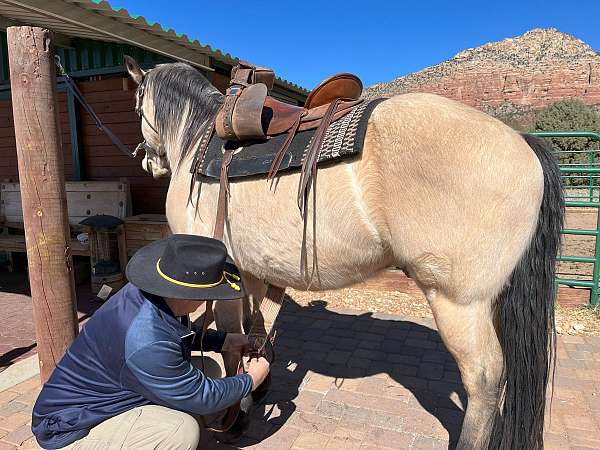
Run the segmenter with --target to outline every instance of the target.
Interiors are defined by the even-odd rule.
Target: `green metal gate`
[[[560,169],[565,186],[565,207],[570,208],[593,208],[596,221],[596,228],[564,228],[562,234],[568,236],[590,236],[594,237],[593,255],[572,255],[558,254],[557,261],[591,264],[592,268],[591,279],[571,278],[559,275],[555,281],[559,284],[574,287],[585,287],[590,289],[590,305],[596,305],[599,299],[600,251],[600,186],[597,182],[600,177],[600,162],[597,154],[598,150],[592,149],[587,150],[559,151],[555,152],[560,162],[561,156],[578,154],[586,162],[567,163],[559,162]],[[594,132],[578,131],[557,132],[553,131],[531,133],[537,136],[547,138],[588,138],[600,142],[600,134]]]

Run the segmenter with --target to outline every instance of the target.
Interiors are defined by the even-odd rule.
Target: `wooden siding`
[[[95,125],[90,116],[78,107],[80,145],[83,176],[85,180],[113,180],[123,177],[127,178],[131,187],[133,214],[154,213],[164,213],[168,179],[155,180],[141,168],[142,153],[135,160],[123,155]],[[135,102],[134,96],[135,86],[126,78],[113,78],[96,81],[80,82],[79,86],[84,96],[101,119],[121,140],[126,146],[132,149],[142,140],[140,121],[134,110]]]
[[[12,103],[9,98],[8,100],[0,100],[0,180],[5,181],[18,181],[18,170],[13,117],[12,110]],[[72,180],[72,164],[70,138],[70,130],[68,121],[67,104],[67,98],[66,93],[62,92],[58,95],[59,115],[64,163],[65,174],[66,180]]]
[[[77,112],[79,120],[79,141],[83,180],[100,181],[116,181],[122,177],[127,177],[131,187],[133,214],[154,213],[163,214],[169,179],[155,180],[141,168],[142,154],[135,159],[129,158],[121,153],[96,126],[89,115],[77,104]],[[79,82],[78,85],[87,100],[101,119],[122,141],[125,145],[133,149],[142,139],[139,119],[134,111],[134,86],[125,78],[112,78],[102,80]],[[18,174],[11,100],[0,101],[0,179],[18,181]],[[59,109],[66,180],[72,180],[72,164],[69,126],[65,93],[59,93]]]

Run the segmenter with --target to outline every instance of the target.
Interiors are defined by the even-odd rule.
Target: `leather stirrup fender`
[[[239,97],[233,112],[233,128],[238,140],[253,140],[266,138],[262,123],[262,113],[264,105],[268,92],[267,86],[262,83],[251,85],[244,89]]]

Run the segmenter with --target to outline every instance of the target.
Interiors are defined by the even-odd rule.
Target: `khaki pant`
[[[132,409],[109,419],[92,428],[87,436],[69,445],[64,449],[75,450],[148,450],[152,449],[161,450],[193,450],[197,448],[200,437],[201,428],[197,420],[191,414],[156,405],[147,405]],[[222,373],[217,361],[205,356],[205,374],[212,378],[219,378]],[[214,418],[206,418],[208,422],[212,422]],[[198,365],[196,360],[193,365]]]

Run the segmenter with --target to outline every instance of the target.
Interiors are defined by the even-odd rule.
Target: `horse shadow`
[[[330,434],[334,426],[345,423],[345,428],[380,427],[398,431],[406,431],[432,438],[449,439],[449,448],[454,448],[458,439],[465,412],[455,403],[466,405],[466,396],[455,361],[445,348],[437,331],[427,325],[427,320],[423,324],[384,314],[329,310],[325,301],[314,301],[304,307],[288,297],[276,323],[275,360],[271,368],[273,379],[269,393],[263,402],[253,410],[250,428],[236,446],[220,445],[219,448],[237,448],[259,444],[287,424],[304,429]],[[427,426],[414,425],[420,418],[427,419]]]

